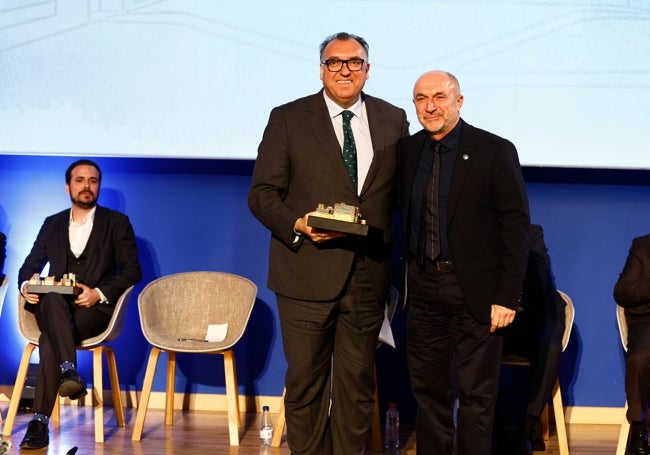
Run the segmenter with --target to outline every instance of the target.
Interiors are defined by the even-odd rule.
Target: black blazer
[[[315,301],[333,300],[343,289],[357,251],[365,256],[370,276],[378,299],[384,299],[389,285],[390,251],[393,233],[391,215],[397,164],[396,159],[396,146],[398,139],[408,134],[408,124],[405,111],[377,98],[364,95],[374,154],[367,178],[358,196],[355,190],[342,157],[341,148],[336,137],[322,91],[273,109],[259,147],[248,198],[250,210],[272,233],[270,250],[268,287],[276,293],[292,298]],[[295,221],[306,213],[314,211],[319,203],[330,205],[341,202],[358,206],[363,216],[374,230],[367,239],[351,236],[317,245],[306,238],[294,244],[295,235],[293,229]]]
[[[100,310],[112,314],[114,306],[122,293],[130,286],[135,284],[142,278],[134,232],[127,216],[119,212],[98,206],[96,211],[92,230],[84,251],[88,260],[86,273],[82,278],[85,285],[99,288],[108,300],[109,305],[96,305]],[[69,248],[68,230],[70,215],[70,208],[45,219],[32,248],[19,271],[18,282],[19,289],[23,282],[30,279],[34,273],[40,273],[48,261],[50,264],[49,275],[59,280],[67,271],[67,252]],[[28,304],[26,308],[32,307]]]
[[[625,315],[633,320],[637,318],[647,318],[650,313],[650,235],[645,235],[640,237],[634,238],[622,271],[614,287],[614,298],[617,304],[625,308]]]
[[[490,321],[491,304],[496,304],[513,309],[519,306],[529,249],[529,213],[527,195],[516,149],[511,142],[486,131],[471,126],[461,119],[461,128],[459,148],[455,161],[450,187],[447,231],[451,256],[465,300],[477,321],[486,323]],[[401,199],[403,211],[404,235],[404,246],[408,249],[410,229],[409,201],[411,196],[411,188],[420,154],[427,134],[422,130],[412,136],[401,141],[399,146]]]

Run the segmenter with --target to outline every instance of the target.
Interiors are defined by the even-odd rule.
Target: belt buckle
[[[440,261],[435,261],[435,266],[436,270],[442,273],[448,273],[453,271],[453,265],[452,261],[448,260],[438,260]]]

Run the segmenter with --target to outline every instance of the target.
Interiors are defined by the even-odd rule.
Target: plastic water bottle
[[[399,414],[396,403],[391,402],[388,409],[386,413],[385,434],[385,442],[384,444],[385,448],[399,448]]]
[[[269,411],[269,406],[263,406],[263,412],[260,423],[260,439],[263,446],[269,447],[272,445],[273,433],[274,430],[273,425]]]

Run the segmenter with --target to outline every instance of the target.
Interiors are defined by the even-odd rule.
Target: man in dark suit
[[[625,389],[628,407],[626,416],[631,425],[629,438],[626,451],[626,455],[645,455],[650,453],[648,446],[647,419],[648,403],[650,399],[650,235],[634,238],[624,267],[614,288],[614,298],[617,304],[623,307],[628,328],[628,339],[626,357]]]
[[[530,454],[533,448],[545,451],[544,442],[537,438],[534,430],[541,414],[550,398],[558,376],[562,358],[562,340],[565,328],[565,301],[557,291],[542,226],[531,223],[530,230],[530,249],[522,293],[521,308],[511,325],[503,329],[504,342],[503,355],[515,354],[530,361],[531,365],[527,375],[524,394],[525,398],[520,408],[513,403],[511,389],[504,384],[508,371],[503,373],[497,407],[499,418],[504,427],[511,426],[518,429],[515,438],[510,438],[504,428],[495,428],[495,438],[499,444],[493,453],[500,455],[517,454]]]
[[[407,324],[407,353],[412,389],[417,403],[416,434],[418,454],[480,455],[490,453],[494,410],[497,394],[502,338],[494,333],[512,322],[519,304],[528,253],[529,218],[527,197],[516,150],[509,141],[465,123],[459,116],[463,100],[457,79],[447,72],[434,71],[423,74],[415,83],[413,100],[419,120],[424,129],[400,142],[398,149],[404,228],[404,251],[409,309]],[[457,429],[453,420],[455,396],[458,400]]]
[[[260,144],[248,200],[251,211],[271,232],[268,287],[276,293],[287,365],[285,402],[288,444],[294,454],[363,454],[375,386],[373,369],[376,344],[384,312],[384,299],[388,291],[392,236],[391,217],[396,162],[395,147],[399,138],[409,133],[405,111],[361,92],[369,75],[368,44],[361,38],[344,32],[328,37],[320,46],[320,75],[324,90],[273,109]],[[330,206],[341,203],[357,206],[370,228],[367,237],[309,227],[308,218],[320,203]],[[350,116],[357,163],[350,174],[343,156],[349,142],[343,131],[346,115]]]
[[[39,340],[40,363],[32,408],[34,416],[20,445],[21,449],[38,449],[49,444],[48,423],[57,395],[77,399],[87,394],[85,385],[77,372],[76,345],[84,339],[98,335],[108,327],[115,304],[123,292],[142,278],[134,232],[128,217],[123,214],[97,205],[102,175],[98,165],[92,161],[83,159],[71,164],[65,174],[65,188],[71,199],[71,208],[46,218],[31,250],[19,272],[18,283],[20,291],[26,301],[25,308],[34,313],[41,332]],[[70,296],[57,293],[35,294],[27,292],[27,284],[34,275],[39,275],[49,261],[49,275],[59,281],[65,273],[74,273],[81,291],[80,295]]]

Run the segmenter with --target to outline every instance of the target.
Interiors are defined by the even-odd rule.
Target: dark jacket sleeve
[[[47,217],[43,223],[38,233],[35,241],[23,264],[19,270],[17,283],[19,290],[22,283],[28,280],[35,274],[40,274],[43,270],[46,264],[50,262],[51,269],[58,264],[65,269],[65,248],[67,244],[60,245],[62,240],[66,241],[67,229],[67,222],[69,215],[69,209],[54,215]],[[63,228],[66,232],[62,232]]]
[[[117,212],[111,212],[114,219],[109,223],[110,229],[107,235],[107,241],[108,250],[98,256],[105,255],[110,258],[107,262],[108,266],[104,268],[101,264],[97,264],[98,270],[104,270],[93,286],[99,288],[108,300],[110,305],[114,305],[124,291],[130,286],[135,284],[141,280],[142,276],[138,255],[134,230],[127,216]]]
[[[646,314],[650,313],[650,235],[634,239],[624,266],[619,278],[614,287],[614,298],[618,305],[626,308],[626,314]]]

